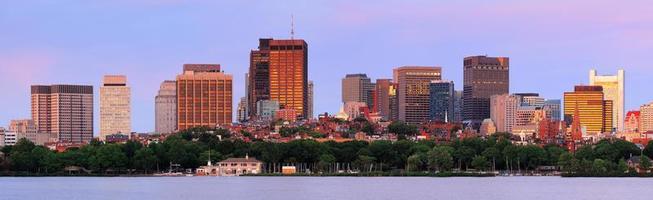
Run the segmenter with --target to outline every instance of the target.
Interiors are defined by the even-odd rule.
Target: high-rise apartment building
[[[232,83],[233,79],[232,75],[224,73],[220,68],[220,64],[185,64],[183,73],[177,76],[177,122],[177,126],[179,130],[184,130],[189,128],[202,126],[213,127],[230,124],[232,123],[232,98]]]
[[[429,115],[429,120],[437,121],[442,122],[448,122],[455,118],[454,103],[455,99],[454,98],[455,93],[453,81],[445,81],[440,80],[436,81],[432,81],[430,84],[430,92]]]
[[[378,112],[382,119],[389,120],[391,111],[390,110],[390,90],[392,83],[392,79],[377,79],[375,84],[374,103],[372,110]]]
[[[362,102],[366,104],[369,108],[373,106],[367,102],[373,101],[373,95],[370,95],[375,88],[373,83],[372,83],[370,78],[368,78],[366,74],[347,74],[345,78],[342,79],[342,103],[344,104],[348,102]]]
[[[397,84],[398,115],[398,119],[409,124],[418,124],[429,120],[429,109],[430,85],[431,81],[441,80],[441,67],[415,66],[405,66],[403,67],[395,68],[393,71],[393,76],[394,80]]]
[[[462,109],[463,120],[470,124],[476,129],[483,120],[490,117],[490,98],[494,95],[509,94],[509,58],[502,57],[473,56],[464,58],[463,67],[464,71],[463,92],[463,111]]]
[[[612,131],[612,100],[606,100],[603,93],[602,86],[575,86],[574,92],[564,92],[564,113],[566,124],[573,124],[574,113],[577,111],[579,116],[577,116],[581,130],[584,130],[586,134],[594,134]]]
[[[93,87],[82,85],[33,85],[31,88],[31,109],[32,117],[40,133],[49,133],[54,135],[59,141],[76,143],[89,142],[93,137]]]
[[[490,118],[494,122],[498,132],[505,132],[512,133],[513,129],[516,124],[516,117],[518,109],[521,103],[519,99],[519,96],[506,94],[500,95],[492,95],[490,102]]]
[[[640,132],[642,132],[653,131],[653,102],[650,103],[646,104],[645,104],[640,107]]]
[[[248,99],[250,115],[255,115],[252,111],[256,109],[256,102],[263,100],[273,100],[278,101],[283,108],[295,110],[299,117],[308,117],[308,46],[306,42],[300,39],[280,40],[266,38],[259,40],[259,46],[257,50],[252,50],[250,54],[249,84]]]
[[[625,71],[621,69],[617,71],[617,75],[598,75],[596,70],[592,69],[589,73],[589,79],[590,85],[595,86],[602,86],[605,100],[611,100],[614,105],[612,110],[613,118],[612,116],[613,122],[612,127],[617,129],[618,131],[622,131],[624,126],[623,121],[625,117]]]
[[[127,80],[125,75],[105,75],[103,79],[103,84],[100,88],[100,140],[105,140],[107,135],[117,134],[130,135],[131,131],[131,109],[130,98],[131,96],[130,89],[127,85]]]
[[[155,129],[156,133],[174,133],[177,129],[177,88],[176,81],[171,80],[167,80],[161,83],[160,88],[156,97],[155,98]]]

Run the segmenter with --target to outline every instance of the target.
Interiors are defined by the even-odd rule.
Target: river
[[[0,177],[0,199],[63,199],[67,200],[78,199],[158,199],[165,200],[180,199],[263,200],[316,199],[320,200],[333,199],[337,200],[346,199],[358,200],[403,199],[415,200],[419,199],[466,200],[542,200],[546,199],[563,200],[571,199],[578,200],[607,200],[622,199],[633,200],[653,199],[653,178],[572,178],[550,177],[501,177],[479,178],[465,177],[449,178],[413,177]]]

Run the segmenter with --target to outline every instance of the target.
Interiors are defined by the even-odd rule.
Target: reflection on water
[[[0,199],[207,199],[237,199],[252,200],[265,199],[269,200],[306,199],[429,199],[471,199],[476,200],[487,199],[496,200],[591,199],[626,199],[630,200],[651,199],[650,192],[653,179],[637,178],[571,178],[549,177],[504,177],[482,178],[441,178],[419,177],[140,177],[136,178],[78,177],[0,177]]]

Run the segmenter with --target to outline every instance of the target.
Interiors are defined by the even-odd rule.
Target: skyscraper
[[[156,97],[155,98],[155,129],[156,133],[174,133],[177,129],[177,90],[176,81],[171,80],[167,80],[161,83],[160,88]]]
[[[178,107],[177,112],[178,130],[184,130],[189,128],[202,126],[213,127],[220,125],[232,124],[232,76],[221,71],[219,64],[185,64],[183,73],[177,76],[177,101]]]
[[[243,122],[247,121],[247,102],[246,97],[241,97],[238,103],[237,108],[237,118],[238,122]]]
[[[601,86],[575,86],[574,92],[564,92],[564,113],[566,124],[573,124],[572,118],[575,118],[574,113],[577,112],[579,116],[577,116],[581,130],[585,130],[586,133],[594,134],[612,131],[612,101],[604,99],[603,91]]]
[[[390,92],[392,84],[392,80],[390,79],[377,79],[376,81],[374,98],[375,102],[373,106],[373,110],[377,111],[381,117],[381,118],[385,120],[389,120],[391,111],[390,110]]]
[[[505,132],[512,133],[513,129],[516,124],[516,117],[519,106],[520,108],[520,103],[519,96],[506,94],[500,95],[492,95],[490,102],[490,117],[495,124],[498,132]]]
[[[370,96],[370,91],[374,91],[374,84],[372,83],[370,78],[368,78],[366,74],[347,74],[345,78],[342,79],[342,103],[344,104],[348,102],[361,102],[366,103],[367,107],[372,107],[372,105],[367,103],[373,99],[373,97],[371,94]]]
[[[455,118],[454,103],[454,97],[455,93],[453,81],[446,81],[438,80],[430,82],[430,91],[429,114],[429,119],[434,121],[447,122],[451,121]]]
[[[613,122],[612,127],[617,129],[618,131],[622,131],[624,126],[625,112],[625,71],[621,69],[617,71],[617,75],[598,75],[596,70],[592,69],[589,73],[589,79],[590,85],[595,86],[602,86],[603,88],[604,99],[612,101],[614,105],[612,110],[613,118]]]
[[[463,64],[464,68],[463,95],[463,120],[470,124],[476,129],[483,120],[490,117],[490,97],[493,95],[509,94],[509,58],[502,57],[473,56],[464,58]],[[497,127],[501,126],[497,122]]]
[[[455,90],[454,93],[454,112],[452,121],[457,123],[462,122],[462,97],[463,92],[459,90]]]
[[[430,82],[436,80],[441,80],[441,67],[413,66],[405,66],[403,67],[395,68],[393,71],[393,76],[394,80],[398,85],[397,91],[398,109],[398,119],[409,124],[416,124],[428,121],[429,117],[429,108]]]
[[[307,100],[308,98],[307,114],[308,114],[306,118],[309,119],[313,118],[314,112],[314,86],[313,81],[309,81],[308,86]]]
[[[103,84],[100,88],[100,140],[105,140],[107,135],[118,134],[130,135],[131,131],[131,118],[130,95],[131,97],[130,89],[126,84],[127,80],[125,75],[105,75],[103,79]]]
[[[278,101],[283,108],[295,110],[300,115],[297,117],[308,117],[308,46],[306,42],[300,39],[278,40],[267,38],[265,39],[259,39],[259,46],[257,50],[252,50],[250,54],[249,85],[248,103],[249,105],[250,115],[255,114],[251,111],[256,109],[256,102],[263,100],[273,100]]]
[[[31,101],[32,117],[40,133],[49,133],[54,134],[59,141],[79,143],[84,142],[89,142],[93,137],[93,87],[82,85],[33,85],[31,88]]]

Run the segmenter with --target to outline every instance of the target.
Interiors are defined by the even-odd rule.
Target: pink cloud
[[[0,74],[6,75],[3,79],[11,81],[5,84],[18,85],[27,85],[32,84],[36,81],[46,79],[51,69],[57,62],[56,56],[48,52],[40,51],[31,51],[29,52],[13,52],[2,54],[0,54]]]

